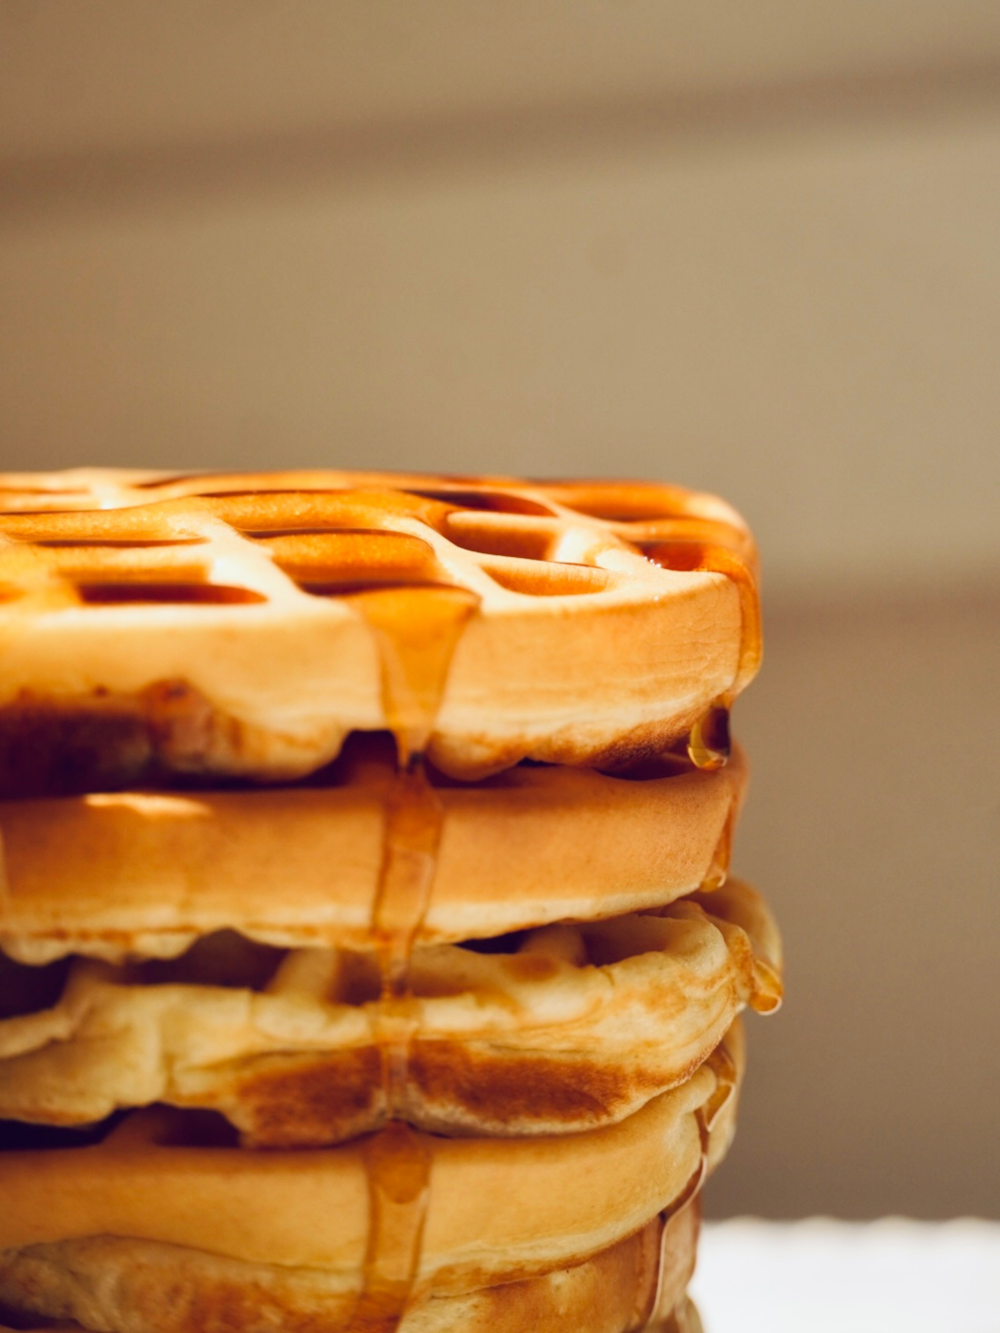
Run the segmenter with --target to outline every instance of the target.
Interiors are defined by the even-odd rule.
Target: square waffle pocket
[[[747,769],[729,738],[729,708],[761,660],[755,548],[742,519],[714,497],[645,483],[567,483],[318,472],[185,476],[96,471],[0,477],[0,833],[0,1325],[59,1324],[111,1333],[522,1333],[698,1332],[684,1289],[693,1267],[702,1182],[730,1145],[744,1060],[740,1010],[772,1011],[781,1000],[781,943],[765,903],[727,870]]]
[[[101,471],[0,477],[0,603],[6,648],[0,662],[0,786],[15,794],[124,785],[163,769],[287,780],[331,762],[349,731],[391,729],[407,755],[421,750],[446,773],[474,779],[527,758],[554,763],[608,767],[652,755],[688,738],[696,763],[719,764],[726,750],[725,709],[758,668],[760,644],[754,546],[739,516],[713,497],[652,485],[555,485],[325,472],[175,477]]]

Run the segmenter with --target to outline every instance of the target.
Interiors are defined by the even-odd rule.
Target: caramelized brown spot
[[[148,583],[144,584],[121,582],[117,583],[80,583],[75,585],[76,592],[85,605],[101,606],[134,604],[230,605],[263,603],[267,599],[261,594],[249,589],[235,586],[203,583]]]
[[[317,1147],[338,1143],[375,1128],[380,1116],[380,1053],[373,1045],[361,1049],[332,1052],[317,1056],[283,1056],[260,1062],[252,1074],[237,1082],[241,1126],[247,1142],[256,1147],[282,1148]]]
[[[645,1079],[640,1071],[631,1074],[576,1058],[571,1063],[552,1056],[519,1054],[513,1059],[500,1058],[464,1043],[416,1041],[410,1054],[410,1077],[431,1106],[461,1106],[477,1121],[492,1125],[545,1120],[576,1125],[601,1123],[631,1103],[637,1088],[651,1095],[660,1089],[655,1080]]]
[[[286,491],[222,492],[202,497],[202,502],[210,511],[243,533],[287,532],[308,529],[342,529],[383,528],[390,516],[415,518],[438,530],[442,528],[449,508],[433,500],[399,491],[371,489],[330,491],[314,490]]]
[[[527,560],[547,560],[561,530],[556,524],[545,520],[516,523],[490,521],[489,517],[459,511],[448,515],[445,524],[445,533],[451,542],[460,548],[487,555],[521,558]]]
[[[549,980],[562,969],[558,960],[546,954],[526,952],[514,955],[507,961],[507,968],[517,979],[526,982],[539,982]]]
[[[130,506],[105,510],[93,507],[58,511],[49,510],[5,516],[0,524],[5,534],[25,542],[52,544],[103,544],[120,543],[128,545],[171,544],[176,541],[201,541],[200,533],[191,530],[191,501],[186,508],[175,503]]]
[[[509,591],[534,596],[551,596],[578,595],[604,591],[613,581],[612,576],[604,570],[596,567],[564,563],[511,562],[503,565],[487,563],[484,568],[491,578]]]
[[[475,510],[513,514],[544,515],[551,516],[555,513],[550,507],[513,492],[467,490],[442,488],[438,489],[419,488],[409,493],[468,510]]]
[[[65,537],[36,538],[33,544],[45,548],[72,548],[82,553],[92,549],[120,548],[129,549],[165,548],[206,544],[206,538],[198,536],[179,536],[167,538],[89,537],[85,539],[77,539]]]
[[[339,531],[305,530],[289,534],[261,536],[256,539],[271,555],[280,568],[307,590],[340,586],[437,583],[445,578],[432,547],[420,538],[387,530],[354,529]]]

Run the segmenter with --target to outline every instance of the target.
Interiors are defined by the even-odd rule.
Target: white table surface
[[[709,1333],[982,1333],[1000,1333],[1000,1223],[966,1219],[931,1224],[889,1217],[872,1223],[847,1223],[818,1218],[792,1223],[773,1223],[748,1218],[704,1225],[692,1292]]]

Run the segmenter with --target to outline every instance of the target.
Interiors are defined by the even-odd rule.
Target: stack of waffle
[[[382,1333],[691,1330],[698,1321],[684,1292],[694,1264],[701,1183],[729,1146],[744,1058],[739,1010],[778,1006],[780,945],[766,906],[748,886],[727,878],[730,842],[746,784],[743,757],[728,745],[728,706],[759,664],[753,543],[738,516],[716,499],[669,488],[325,473],[185,477],[84,471],[1,480],[0,822],[4,859],[0,916],[0,1322],[14,1328],[82,1328],[118,1333]]]

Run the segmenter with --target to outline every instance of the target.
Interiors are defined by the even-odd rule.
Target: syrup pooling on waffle
[[[161,479],[101,473],[65,475],[64,486],[30,477],[6,493],[0,573],[11,630],[5,681],[7,733],[18,721],[32,733],[69,730],[82,709],[134,736],[129,782],[148,765],[285,776],[328,762],[348,729],[385,726],[384,711],[363,680],[338,693],[335,668],[343,659],[361,663],[371,657],[371,634],[398,633],[439,614],[459,636],[462,660],[429,749],[445,767],[475,777],[528,755],[554,762],[614,764],[661,749],[744,685],[760,660],[752,544],[740,520],[721,501],[663,487],[448,482],[444,479],[316,473]],[[672,660],[678,644],[703,638],[706,614],[720,637],[709,659]],[[51,660],[48,634],[74,635],[77,675]],[[283,687],[299,682],[301,710],[273,715],[278,671]],[[728,646],[726,586],[739,594],[742,645]],[[698,763],[719,763],[722,748],[707,745],[697,728],[690,751]],[[143,661],[140,639],[170,632],[169,651]],[[419,725],[420,702],[403,680],[395,693],[407,703],[407,725]],[[486,665],[496,682],[477,704],[472,680]],[[715,695],[702,700],[693,684],[708,664]],[[242,658],[226,657],[225,638],[245,635]],[[367,648],[351,631],[360,616],[370,629]],[[711,610],[696,610],[690,598],[711,594]],[[300,640],[295,651],[282,645],[294,623]],[[324,680],[342,715],[318,694]],[[618,692],[602,718],[600,698]],[[172,711],[159,698],[170,687]]]

